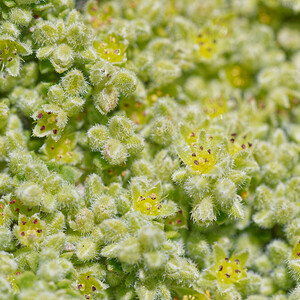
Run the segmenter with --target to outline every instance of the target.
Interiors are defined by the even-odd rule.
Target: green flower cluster
[[[74,0],[0,0],[0,300],[79,299],[158,300],[300,300],[300,0],[89,0],[77,11]]]

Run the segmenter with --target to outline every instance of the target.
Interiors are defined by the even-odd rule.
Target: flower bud
[[[68,184],[63,184],[57,193],[57,197],[58,205],[61,207],[68,207],[72,206],[73,207],[77,205],[80,199],[80,197],[78,191],[72,186]]]
[[[156,294],[157,292],[156,287],[153,286],[149,287],[144,284],[137,284],[135,287],[135,291],[139,299],[150,300],[152,300],[156,298]]]
[[[68,116],[73,116],[81,112],[83,109],[85,102],[81,97],[68,97],[62,106],[63,110],[67,113]]]
[[[16,101],[17,101],[17,105],[22,112],[27,116],[31,116],[44,102],[41,98],[39,94],[36,90],[29,89],[25,89],[20,87],[21,88],[16,88],[12,94],[12,98]]]
[[[136,89],[137,85],[137,79],[134,73],[125,69],[121,69],[113,75],[112,79],[112,83],[123,96],[127,97],[132,94],[133,94]]]
[[[65,44],[58,45],[60,46],[54,48],[52,55],[50,60],[55,69],[56,72],[60,74],[64,72],[70,68],[72,66],[74,58],[74,54],[71,47]],[[39,52],[40,57],[41,56],[41,52]]]
[[[22,202],[23,203],[28,206],[33,206],[40,205],[43,192],[40,186],[37,184],[28,181],[21,184],[16,190],[16,195]]]
[[[254,214],[252,218],[253,218],[253,221],[261,227],[263,228],[267,228],[269,229],[273,227],[274,226],[274,222],[272,213],[270,210],[266,209],[267,210],[262,210]]]
[[[65,93],[63,89],[59,84],[54,84],[56,85],[52,85],[49,89],[47,95],[49,102],[57,105],[61,105],[64,103],[65,99]]]
[[[86,93],[87,89],[87,84],[83,75],[81,71],[76,69],[74,69],[70,71],[61,79],[61,84],[66,94],[70,96],[78,96]]]
[[[58,232],[57,234],[53,234],[46,237],[42,244],[43,248],[49,248],[53,249],[57,251],[62,251],[65,245],[66,241],[66,235],[62,232]]]
[[[212,221],[216,220],[216,216],[214,210],[213,199],[210,197],[206,197],[198,204],[194,205],[194,206],[192,210],[192,217],[195,222],[200,224],[207,225],[211,223]]]
[[[226,207],[231,206],[231,205],[236,197],[236,187],[234,183],[231,180],[225,179],[221,180],[220,180],[216,183],[215,190],[215,198],[218,204],[222,207]]]
[[[122,195],[120,195],[116,200],[116,204],[118,213],[122,214],[122,215],[128,212],[130,209],[132,205],[132,204],[130,200],[128,195],[124,194]]]
[[[278,223],[279,224],[286,224],[296,216],[297,212],[296,210],[295,212],[295,207],[293,202],[289,201],[284,197],[279,197],[277,198],[276,198],[271,209],[271,210],[273,217],[274,222]]]
[[[11,151],[19,149],[20,150],[25,148],[26,150],[26,141],[25,137],[21,132],[12,130],[8,130],[6,133],[6,142],[7,148],[10,152]]]
[[[18,266],[16,262],[14,260],[11,254],[1,251],[0,254],[0,271],[1,275],[9,275],[15,271],[17,271],[16,270]]]
[[[173,139],[173,138],[175,134],[175,128],[173,124],[169,118],[167,117],[159,117],[154,120],[151,127],[151,137],[154,142],[160,145],[169,145]]]
[[[99,223],[105,219],[107,219],[113,217],[116,213],[116,206],[113,198],[109,196],[103,195],[101,196],[95,200],[92,206],[92,209],[94,213],[96,223]]]
[[[188,178],[184,185],[185,190],[188,195],[193,198],[199,199],[203,198],[203,197],[209,189],[209,182],[205,177],[198,175],[194,176],[192,176]]]
[[[144,148],[144,140],[138,135],[132,135],[126,142],[125,146],[127,150],[130,155],[136,155],[142,152]]]
[[[184,258],[175,257],[170,259],[169,259],[166,265],[166,272],[170,278],[178,282],[188,282],[196,280],[199,278],[199,272],[198,270],[191,262]]]
[[[267,247],[267,250],[270,258],[273,263],[277,265],[284,264],[286,259],[287,259],[289,251],[289,247],[288,246],[284,241],[278,240],[274,240],[274,241],[270,243]]]
[[[124,223],[121,220],[117,219],[107,219],[103,221],[100,226],[102,233],[103,231],[104,239],[108,242],[116,242],[122,238],[127,234],[127,228]]]
[[[92,174],[87,177],[87,178],[85,186],[85,191],[87,200],[92,203],[102,195],[104,191],[104,185],[102,181],[101,177],[96,174]]]
[[[123,262],[127,264],[135,264],[140,260],[141,254],[141,247],[139,242],[137,238],[133,237],[129,237],[123,241],[122,242],[119,246],[118,257],[119,258],[121,262]]]
[[[161,247],[165,239],[163,232],[159,229],[156,227],[153,226],[149,227],[144,227],[140,229],[139,234],[139,240],[142,246],[145,250],[153,250],[157,249]]]
[[[172,174],[172,180],[177,184],[182,184],[187,178],[187,173],[186,169],[182,168],[181,168],[177,170]]]
[[[125,147],[119,140],[115,139],[109,139],[106,143],[102,151],[102,153],[105,159],[112,165],[119,165],[125,162],[128,156],[128,155],[127,151]]]
[[[101,255],[102,256],[109,258],[114,258],[118,257],[118,255],[120,248],[119,244],[109,244],[109,245],[102,248]]]
[[[13,23],[20,26],[28,26],[32,18],[32,15],[30,11],[22,8],[15,7],[10,10],[9,20]]]
[[[275,154],[273,149],[269,143],[262,141],[261,141],[255,145],[254,153],[253,153],[256,160],[259,164],[259,165],[263,165],[268,163],[274,161],[274,156]]]
[[[88,238],[84,238],[77,244],[76,253],[76,254],[79,260],[83,261],[87,261],[92,260],[96,258],[98,254],[98,247],[96,243],[94,242],[92,238],[86,237]]]
[[[84,209],[80,209],[74,217],[74,220],[71,220],[71,218],[69,218],[69,224],[71,228],[75,231],[78,231],[83,233],[87,233],[92,231],[94,227],[94,216],[93,212],[86,208],[82,208]]]
[[[114,109],[117,105],[119,98],[119,94],[117,90],[114,86],[110,86],[104,88],[96,89],[93,95],[94,104],[97,110],[101,113],[105,115]]]
[[[36,25],[34,31],[34,37],[36,41],[39,45],[46,45],[48,46],[53,44],[56,43],[59,37],[57,26],[54,24],[48,21],[38,21]]]
[[[112,136],[113,137],[121,141],[124,141],[134,134],[134,126],[133,122],[129,119],[125,117],[121,116],[115,116],[110,119],[109,124],[109,129]]]
[[[75,49],[86,48],[86,46],[90,44],[91,32],[89,28],[87,27],[82,23],[76,22],[72,22],[66,29],[66,37],[68,44],[75,48]]]
[[[241,202],[241,197],[238,195],[236,195],[236,196],[232,204],[232,205],[228,211],[229,216],[233,219],[243,219],[245,214],[242,203]]]
[[[115,71],[115,70],[112,64],[103,60],[101,60],[92,65],[92,66],[90,70],[90,79],[92,83],[96,86],[102,89],[105,85],[111,78]]]
[[[165,264],[167,260],[167,258],[166,254],[162,251],[154,251],[150,252],[144,253],[143,257],[145,265],[150,269],[153,270],[157,270],[163,267]]]
[[[152,66],[151,72],[150,74],[151,78],[155,85],[156,86],[165,86],[171,83],[177,78],[181,76],[181,71],[178,65],[174,64],[172,61],[168,60],[157,60]]]
[[[89,141],[89,144],[93,152],[94,151],[101,151],[101,150],[104,146],[109,138],[109,131],[107,127],[103,125],[95,125],[89,129],[88,133],[87,133]]]

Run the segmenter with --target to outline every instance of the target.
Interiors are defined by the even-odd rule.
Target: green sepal
[[[227,253],[225,251],[219,244],[215,244],[213,248],[214,258],[215,262],[221,261],[224,260],[225,257],[227,257]]]

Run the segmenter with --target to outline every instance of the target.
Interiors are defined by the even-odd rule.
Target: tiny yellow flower
[[[214,168],[217,160],[216,157],[216,153],[212,143],[213,137],[207,137],[205,132],[201,131],[200,133],[191,132],[185,137],[187,145],[179,147],[179,155],[185,164],[189,166],[192,170],[197,172],[203,174],[207,173]]]
[[[117,36],[113,34],[104,38],[100,41],[94,41],[94,49],[95,47],[97,53],[101,58],[106,60],[112,63],[122,63],[126,61],[126,49],[127,47],[125,43]]]
[[[214,270],[216,274],[218,281],[222,283],[229,284],[233,284],[237,282],[241,279],[247,277],[247,273],[243,263],[238,259],[225,257],[223,260],[219,260],[216,264]]]
[[[217,99],[207,98],[204,102],[204,113],[208,115],[212,118],[214,118],[225,113],[227,110],[227,104],[225,100],[221,98]]]

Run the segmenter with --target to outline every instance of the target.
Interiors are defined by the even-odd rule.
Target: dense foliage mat
[[[213,300],[300,300],[300,0],[134,0],[88,1],[78,10],[73,0],[0,0],[0,300],[68,299]]]

